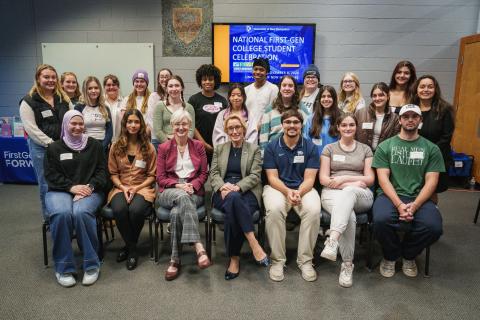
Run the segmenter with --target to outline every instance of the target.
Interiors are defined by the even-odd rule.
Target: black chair
[[[162,207],[158,207],[155,211],[156,216],[154,221],[155,221],[154,253],[155,255],[154,260],[157,264],[159,257],[159,237],[161,241],[164,239],[163,232],[163,223],[170,223],[171,218],[170,217],[170,210],[172,209]],[[204,222],[205,226],[205,236],[208,243],[209,231],[208,233],[209,227],[209,221],[206,209],[204,204],[202,203],[196,210],[198,217],[199,222]],[[210,259],[211,256],[211,250],[210,252],[207,244],[207,254]],[[159,234],[159,225],[160,227],[160,237]]]
[[[474,219],[474,224],[476,224],[480,213],[480,197],[477,205],[476,213]]]
[[[209,236],[207,242],[207,251],[211,253],[212,241],[216,243],[216,225],[224,225],[224,214],[221,210],[217,209],[212,206],[212,209],[210,213],[209,230]],[[265,241],[265,219],[264,214],[262,210],[256,210],[253,215],[253,223],[257,225],[257,238],[261,246],[264,247]]]
[[[100,222],[101,224],[99,241],[102,243],[102,251],[103,249],[103,242],[102,229],[103,229],[106,237],[107,243],[108,243],[114,240],[114,232],[113,221],[115,218],[111,207],[107,205],[103,207],[100,211]],[[154,213],[153,204],[150,208],[148,213],[144,218],[148,221],[149,227],[149,232],[150,254],[150,258],[153,259],[154,257],[153,229]],[[112,239],[113,240],[109,240],[107,229],[107,222],[111,231]],[[103,256],[103,250],[102,252],[102,258]]]
[[[45,268],[49,267],[48,266],[48,253],[47,234],[50,230],[50,225],[49,221],[45,220],[44,220],[42,224],[42,242],[43,246],[44,264]],[[104,253],[103,243],[100,239],[102,238],[102,224],[97,210],[97,215],[96,219],[97,225],[97,236],[99,240],[99,241],[98,255],[101,262],[103,259],[103,251]],[[75,234],[74,237],[72,238],[75,238]]]

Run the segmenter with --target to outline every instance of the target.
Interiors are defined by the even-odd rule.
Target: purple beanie
[[[147,85],[149,84],[149,80],[147,71],[146,71],[142,69],[137,69],[139,70],[136,70],[132,77],[132,83],[137,79],[142,79],[146,81]]]

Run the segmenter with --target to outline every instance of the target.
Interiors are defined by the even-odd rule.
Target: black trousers
[[[223,200],[220,192],[216,192],[213,196],[213,206],[217,209],[221,210],[224,214],[224,236],[226,253],[228,257],[240,255],[241,248],[245,239],[244,233],[253,232],[254,228],[252,216],[255,211],[259,210],[259,206],[256,197],[251,191],[244,192],[246,193],[230,192]]]
[[[144,224],[145,218],[150,212],[150,210],[152,203],[145,200],[143,196],[135,193],[133,200],[128,204],[122,191],[113,197],[110,204],[119,230],[122,237],[129,252],[130,253],[135,253],[138,239]]]

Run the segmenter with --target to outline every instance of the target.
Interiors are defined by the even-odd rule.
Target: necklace
[[[240,152],[241,154],[242,147],[233,147],[232,145],[232,150],[234,157],[237,157]]]

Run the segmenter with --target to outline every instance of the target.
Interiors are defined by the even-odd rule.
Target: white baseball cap
[[[409,104],[402,106],[402,107],[399,113],[400,116],[408,112],[413,112],[421,116],[422,116],[422,113],[420,107],[414,104]]]

